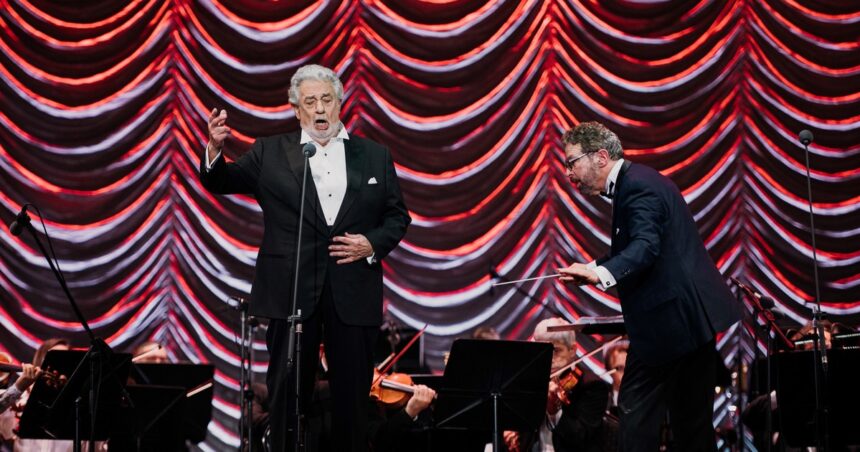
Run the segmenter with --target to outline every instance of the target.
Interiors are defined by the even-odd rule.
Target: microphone
[[[488,274],[490,275],[491,279],[490,291],[489,292],[492,297],[494,294],[495,289],[493,283],[495,281],[497,281],[501,279],[501,277],[497,272],[494,267],[495,266],[490,265],[488,268]]]
[[[22,233],[24,229],[30,222],[30,217],[26,214],[29,204],[30,203],[26,203],[17,215],[15,220],[11,223],[9,227],[10,233],[14,236],[18,236]]]
[[[302,152],[303,152],[305,156],[309,158],[314,156],[317,150],[315,145],[309,142],[310,143],[305,143],[302,148]]]
[[[803,130],[799,132],[799,141],[805,146],[806,146],[813,142],[814,137],[813,136],[812,132],[806,129]]]
[[[237,303],[231,306],[235,310],[247,312],[249,304],[244,298],[236,296],[230,296],[229,299]]]
[[[766,296],[755,290],[745,285],[735,278],[730,276],[731,281],[742,290],[752,297],[756,298],[764,309],[769,309],[774,308],[775,304],[774,300],[770,297]]]

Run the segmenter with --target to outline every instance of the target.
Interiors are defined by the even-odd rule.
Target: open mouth
[[[329,129],[329,124],[327,120],[323,119],[316,119],[314,122],[314,126],[316,130],[324,131]]]

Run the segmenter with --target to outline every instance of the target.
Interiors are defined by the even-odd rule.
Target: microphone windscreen
[[[23,229],[23,225],[17,221],[13,221],[10,226],[9,228],[10,232],[13,236],[18,236],[22,233]]]
[[[810,144],[813,140],[814,138],[812,132],[806,129],[803,129],[799,134],[799,139],[802,144],[806,145]]]
[[[308,157],[312,157],[315,155],[316,151],[316,147],[314,144],[310,143],[305,143],[303,146],[302,150],[304,154]]]

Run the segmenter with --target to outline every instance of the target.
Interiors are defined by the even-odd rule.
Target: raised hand
[[[226,124],[227,116],[227,111],[222,109],[219,113],[217,108],[213,108],[209,115],[208,124],[209,142],[207,146],[207,151],[209,154],[209,160],[212,161],[221,151],[227,136],[230,134],[231,130]]]

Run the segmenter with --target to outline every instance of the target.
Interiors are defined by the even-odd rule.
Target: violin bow
[[[425,324],[423,328],[419,331],[418,331],[395,357],[391,359],[387,359],[387,364],[383,368],[379,370],[380,374],[378,378],[373,382],[372,386],[377,384],[384,376],[389,369],[402,357],[405,353],[418,339],[425,331],[429,324]]]
[[[570,364],[566,366],[551,374],[550,377],[554,378],[560,375],[568,369],[572,368],[584,360],[590,357],[609,346],[622,339],[623,336],[619,336],[609,341],[604,343],[600,346],[596,348],[579,358],[575,360]]]

